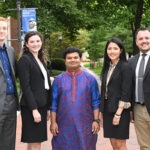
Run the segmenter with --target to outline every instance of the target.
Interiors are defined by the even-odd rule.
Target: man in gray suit
[[[140,150],[150,150],[150,57],[150,29],[148,28],[141,28],[137,30],[136,35],[136,44],[138,47],[140,52],[136,55],[130,59],[129,58],[129,62],[131,65],[133,70],[134,76],[133,74],[134,79],[133,97],[133,103],[134,109],[133,107],[134,117],[134,122],[135,128],[137,135],[138,142],[140,146]]]
[[[15,82],[15,60],[14,49],[11,47],[6,46],[5,42],[6,36],[7,38],[8,26],[8,22],[6,18],[0,17],[0,150],[15,150],[16,129],[16,112],[18,104],[17,92]]]

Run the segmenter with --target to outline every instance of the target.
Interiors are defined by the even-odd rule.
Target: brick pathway
[[[127,144],[128,150],[140,150],[138,145],[137,142],[135,133],[134,128],[134,126],[131,122],[130,129],[130,138],[131,139],[127,140]],[[103,138],[102,127],[101,130],[99,133],[99,135],[97,145],[97,150],[112,150],[110,143],[108,139]],[[20,115],[18,115],[17,120],[17,129],[16,144],[16,150],[26,150],[26,144],[20,142],[21,130],[21,119]],[[51,137],[52,139],[50,132],[48,131],[49,138],[48,136],[48,138],[49,140],[43,143],[42,144],[42,149],[40,150],[52,150],[51,145]]]

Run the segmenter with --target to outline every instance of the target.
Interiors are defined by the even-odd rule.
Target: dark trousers
[[[15,150],[16,133],[16,110],[17,106],[15,98],[13,95],[7,95],[5,101],[2,113],[0,115],[0,150]]]

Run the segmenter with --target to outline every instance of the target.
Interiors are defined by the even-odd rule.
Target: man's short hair
[[[138,35],[139,31],[149,31],[150,33],[150,28],[146,27],[141,27],[138,29],[137,30],[135,33],[135,40],[137,37],[137,33]]]
[[[0,17],[0,21],[3,21],[8,23],[8,19],[3,17]]]
[[[72,53],[77,52],[78,53],[80,58],[82,57],[82,53],[81,50],[77,49],[79,48],[71,47],[69,47],[64,51],[63,58],[66,59],[66,55]]]

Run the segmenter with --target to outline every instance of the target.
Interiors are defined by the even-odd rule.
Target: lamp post
[[[61,49],[62,39],[62,35],[60,35],[62,34],[58,35],[58,39],[60,46],[60,57],[62,57],[61,53]]]
[[[6,9],[9,11],[17,11],[17,17],[18,31],[18,38],[16,39],[10,39],[10,41],[15,40],[19,41],[18,42],[18,49],[21,50],[22,46],[21,32],[21,0],[16,0],[16,7],[18,8],[12,9]],[[5,2],[5,0],[0,0],[0,2]]]
[[[20,51],[22,47],[21,33],[21,10],[20,5],[21,7],[21,1],[19,0],[17,0],[16,5],[17,3],[17,12],[18,16],[17,14],[18,18],[17,16],[18,28],[18,47]]]

